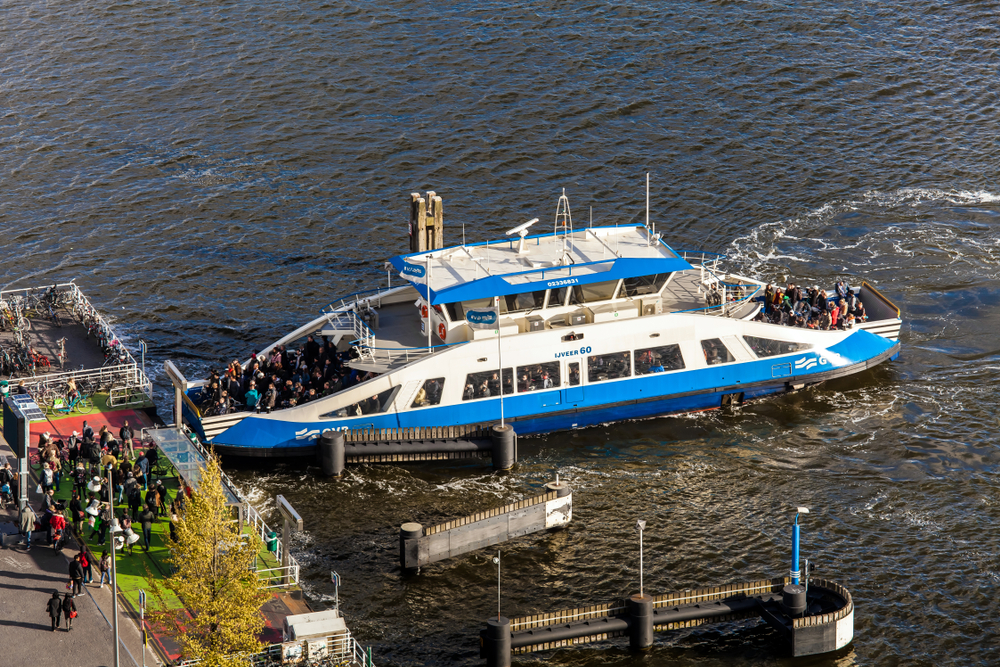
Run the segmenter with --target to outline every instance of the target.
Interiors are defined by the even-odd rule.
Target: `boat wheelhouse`
[[[324,308],[320,315],[261,351],[266,357],[278,346],[293,346],[309,336],[322,336],[351,356],[347,364],[362,381],[315,400],[266,413],[244,411],[204,417],[197,406],[204,383],[189,384],[183,415],[202,437],[224,453],[258,456],[312,454],[317,438],[326,431],[364,428],[383,429],[496,423],[502,412],[520,434],[542,433],[610,422],[710,409],[794,390],[866,369],[898,355],[899,309],[866,283],[854,290],[864,302],[870,319],[850,329],[823,331],[752,321],[762,307],[764,282],[724,271],[721,255],[673,249],[646,225],[572,228],[565,194],[560,200],[553,233],[528,235],[529,223],[510,231],[506,240],[426,250],[392,258],[386,266],[405,279],[404,284],[350,295]]]

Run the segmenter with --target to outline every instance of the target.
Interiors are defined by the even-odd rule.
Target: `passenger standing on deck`
[[[94,433],[93,429],[89,426],[87,421],[85,420],[82,425],[81,434],[84,439],[94,439]]]
[[[62,611],[62,602],[58,591],[53,591],[52,596],[47,602],[47,606],[46,608],[51,620],[51,630],[54,632],[60,624],[60,618]]]
[[[134,432],[129,424],[128,420],[124,420],[123,426],[119,429],[119,436],[128,459],[134,458],[134,448],[133,446]]]
[[[249,383],[247,390],[244,397],[246,408],[252,411],[256,411],[258,404],[260,401],[260,396],[256,389],[256,383],[252,379]]]

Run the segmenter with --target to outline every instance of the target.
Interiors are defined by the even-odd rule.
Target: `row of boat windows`
[[[664,286],[670,274],[664,273],[582,285],[577,285],[517,294],[506,295],[500,298],[500,309],[502,314],[522,312],[538,309],[588,304],[610,300],[616,298],[635,297],[658,293]],[[487,298],[445,304],[450,318],[454,322],[463,321],[467,310],[488,308],[492,306],[493,298]]]
[[[463,401],[500,396],[501,387],[504,395],[563,387],[560,362],[552,361],[516,367],[510,368],[474,372],[467,375],[462,396]],[[639,376],[686,369],[679,344],[668,344],[634,351],[634,367],[632,350],[588,356],[586,360],[587,383],[591,384],[628,377]],[[376,395],[323,417],[341,417],[382,413],[388,409],[401,386],[397,385]],[[781,341],[752,336],[743,336],[744,340],[759,358],[765,358],[807,350],[813,348],[812,344]],[[441,377],[425,380],[409,408],[421,408],[440,404],[446,379]],[[735,362],[736,358],[720,338],[701,340],[701,348],[707,365],[717,365]],[[567,363],[567,386],[578,386],[581,382],[581,362]]]
[[[467,374],[462,401],[499,396],[502,386],[504,395],[519,393],[562,386],[559,362],[555,361],[516,368],[517,380],[515,384],[513,368],[497,369]],[[635,350],[634,373],[638,376],[685,369],[685,364],[678,344]],[[587,383],[595,383],[632,376],[633,367],[631,350],[613,353],[587,356]],[[745,340],[760,358],[792,353],[812,348],[809,344],[780,341],[745,335]],[[707,339],[700,342],[707,365],[731,363],[737,359],[720,339]],[[440,403],[440,391],[434,401],[420,400],[428,385],[443,386],[444,377],[426,381],[411,409]],[[568,386],[580,385],[580,361],[567,364]]]

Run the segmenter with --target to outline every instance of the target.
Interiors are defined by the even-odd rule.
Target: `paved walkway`
[[[63,627],[53,633],[45,605],[53,591],[67,592],[68,564],[78,551],[73,539],[61,553],[55,553],[42,536],[28,551],[21,543],[0,550],[0,664],[39,667],[113,667],[113,638],[111,625],[113,601],[110,585],[100,589],[96,582],[85,586],[83,595],[75,599],[78,615],[70,632]],[[137,622],[128,616],[124,604],[120,604],[119,633],[121,644],[119,662],[121,667],[143,664],[143,648]],[[17,534],[15,508],[0,511],[0,533]],[[162,664],[150,648],[145,648],[145,665]],[[32,483],[29,487],[29,503],[35,508],[40,503]],[[0,453],[15,461],[5,442],[0,438]]]

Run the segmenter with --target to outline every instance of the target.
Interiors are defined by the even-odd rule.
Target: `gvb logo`
[[[825,365],[829,363],[827,359],[820,357],[821,358],[809,357],[803,357],[794,361],[793,365],[796,371],[808,371],[820,365]]]

